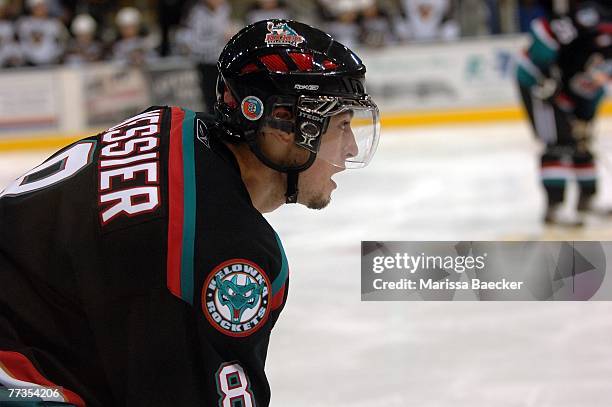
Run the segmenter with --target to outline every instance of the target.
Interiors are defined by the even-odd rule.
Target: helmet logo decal
[[[272,22],[268,22],[267,25],[268,34],[266,34],[265,40],[266,44],[271,45],[289,45],[296,46],[305,41],[304,37],[300,35],[287,24],[288,23],[283,22],[276,24]]]
[[[214,328],[229,336],[240,337],[252,334],[265,324],[268,317],[270,308],[269,301],[270,283],[268,278],[256,264],[244,259],[232,259],[217,266],[207,278],[202,290],[202,309],[207,319]]]
[[[258,98],[254,96],[247,96],[242,100],[241,105],[241,110],[243,115],[249,120],[254,121],[258,120],[262,117],[264,109],[262,101]]]
[[[197,134],[196,136],[199,141],[203,143],[206,147],[210,149],[210,144],[208,135],[206,127],[204,123],[201,119],[197,119],[196,123],[197,125]]]
[[[315,91],[319,89],[319,85],[311,85],[295,84],[294,87],[294,89],[299,90],[308,90]]]

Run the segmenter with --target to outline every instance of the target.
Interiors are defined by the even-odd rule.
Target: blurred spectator
[[[547,16],[547,9],[545,5],[541,2],[537,0],[520,0],[518,10],[519,26],[520,32],[529,32],[530,28],[531,22],[536,19]]]
[[[66,55],[64,59],[65,63],[73,65],[78,65],[86,63],[100,61],[103,55],[103,48],[101,43],[95,40],[96,34],[97,22],[88,14],[79,14],[74,19],[71,25],[71,30],[74,37],[70,41]]]
[[[4,0],[3,3],[3,19],[10,20],[14,21],[17,17],[21,15],[24,10],[23,0]]]
[[[484,0],[464,0],[459,3],[459,20],[461,27],[461,35],[464,37],[470,37],[490,34],[493,30],[490,24],[493,10],[489,7],[488,1]]]
[[[63,55],[68,34],[64,26],[59,19],[49,16],[47,4],[47,0],[28,0],[27,5],[32,15],[21,17],[17,22],[17,33],[25,62],[29,65],[50,65],[59,63]]]
[[[116,37],[116,32],[114,20],[116,12],[119,8],[119,0],[69,0],[77,3],[72,8],[73,14],[89,14],[98,24],[97,33],[103,42],[109,43],[114,41]]]
[[[66,0],[46,0],[48,9],[48,13],[50,17],[55,17],[61,20],[65,25],[71,21],[72,15],[70,11],[65,4]]]
[[[226,42],[234,30],[230,20],[230,6],[223,0],[200,0],[189,10],[186,20],[186,26],[179,36],[180,43],[192,60],[198,64],[202,92],[207,111],[212,112],[216,98],[216,81],[218,73],[216,62]]]
[[[459,24],[455,20],[452,15],[452,5],[450,0],[401,0],[402,20],[399,24],[401,28],[400,32],[403,38],[407,40],[425,41],[430,40],[450,40],[457,39],[460,34]]]
[[[370,0],[319,0],[319,11],[321,17],[325,23],[325,30],[336,40],[350,48],[355,48],[359,41],[360,29],[358,22],[359,14],[363,9],[369,5]]]
[[[290,14],[284,1],[280,0],[257,0],[246,13],[245,18],[246,23],[249,24],[259,21],[273,18],[286,19],[290,19]]]
[[[161,56],[166,56],[172,53],[173,49],[172,44],[176,33],[175,28],[179,26],[184,15],[187,0],[158,0],[158,20],[161,32],[161,37],[160,52]]]
[[[360,35],[360,41],[362,45],[373,47],[379,47],[391,44],[397,40],[396,36],[394,26],[388,12],[375,1],[371,0],[360,13],[359,21],[361,30]]]
[[[488,20],[488,27],[489,29],[487,34],[501,34],[501,23],[500,0],[484,0],[487,7]]]
[[[500,33],[514,33],[518,32],[517,15],[517,8],[518,0],[497,0],[500,20]]]
[[[8,0],[0,0],[0,67],[16,66],[21,65],[23,61],[22,58],[19,46],[15,39],[15,33],[13,23],[7,17],[7,12]]]
[[[142,34],[142,16],[138,9],[131,7],[123,7],[117,14],[115,21],[119,31],[119,39],[113,44],[112,51],[112,60],[136,66],[141,66],[145,64],[153,62],[157,56],[148,38]]]

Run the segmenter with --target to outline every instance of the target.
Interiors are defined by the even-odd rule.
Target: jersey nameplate
[[[132,218],[155,211],[160,205],[160,175],[159,154],[162,110],[158,109],[137,115],[107,130],[101,137],[101,147],[99,155],[98,188],[100,211],[100,221],[103,226],[123,218]]]

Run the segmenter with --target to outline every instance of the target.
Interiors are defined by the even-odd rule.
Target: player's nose
[[[349,126],[348,130],[346,134],[345,159],[353,158],[353,157],[357,156],[359,151],[355,136],[353,132],[352,127]]]

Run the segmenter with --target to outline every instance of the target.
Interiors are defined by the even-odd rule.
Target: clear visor
[[[375,104],[368,95],[362,99],[349,99],[323,96],[313,98],[301,97],[298,102],[298,107],[301,111],[316,114],[328,118],[328,123],[325,131],[321,137],[321,141],[317,153],[317,158],[322,159],[340,168],[360,168],[366,166],[372,158],[376,150],[380,134],[380,125],[379,110]]]

